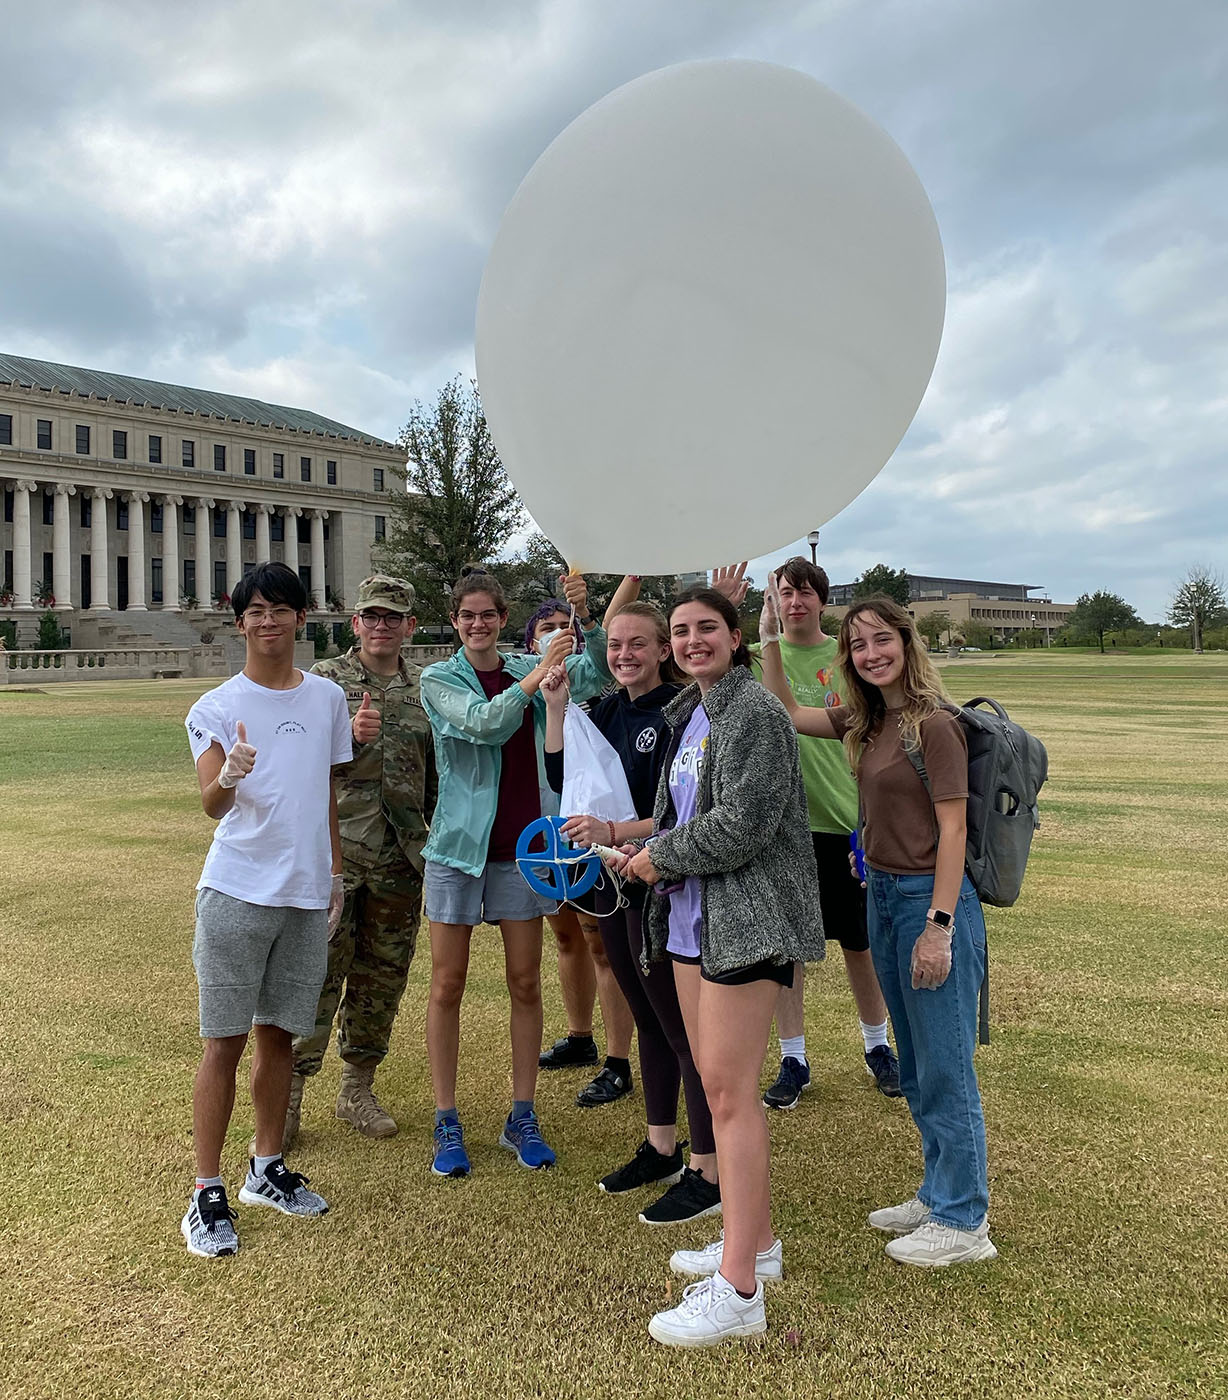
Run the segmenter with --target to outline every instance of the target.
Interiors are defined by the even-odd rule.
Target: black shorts
[[[848,835],[812,831],[813,844],[818,870],[821,914],[826,938],[839,943],[845,951],[862,952],[869,949],[866,907],[866,891],[850,872]]]
[[[669,957],[672,962],[701,966],[701,978],[715,984],[732,986],[743,985],[762,980],[774,981],[785,987],[792,987],[794,980],[794,964],[763,961],[721,974],[711,974],[702,967],[701,959],[670,953]]]

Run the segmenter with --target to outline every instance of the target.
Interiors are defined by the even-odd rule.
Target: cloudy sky
[[[687,57],[756,57],[795,65],[849,97],[895,136],[928,188],[945,242],[949,283],[948,320],[936,374],[912,430],[874,485],[823,530],[822,560],[838,582],[881,560],[916,572],[1037,583],[1061,601],[1100,587],[1122,593],[1147,617],[1158,618],[1177,579],[1196,561],[1228,572],[1228,6],[1217,0],[963,0],[361,0],[342,6],[305,0],[167,6],[159,0],[61,2],[6,11],[0,110],[0,350],[303,405],[388,438],[452,373],[472,371],[476,287],[503,208],[535,158],[572,118],[616,85]]]

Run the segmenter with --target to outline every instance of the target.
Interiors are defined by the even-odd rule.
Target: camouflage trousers
[[[421,913],[422,877],[402,856],[365,871],[344,871],[346,897],[342,917],[330,941],[328,967],[317,1010],[313,1034],[293,1040],[294,1072],[308,1077],[321,1069],[334,1019],[338,1021],[338,1049],[342,1060],[353,1065],[376,1066],[387,1056],[392,1028],[414,955]]]

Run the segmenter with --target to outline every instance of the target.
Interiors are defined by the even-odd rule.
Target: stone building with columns
[[[16,620],[21,637],[31,637],[38,613],[51,606],[76,637],[93,621],[119,613],[130,630],[168,640],[169,617],[211,607],[258,561],[279,560],[298,570],[318,610],[353,601],[359,580],[370,572],[371,547],[384,536],[391,468],[404,463],[404,452],[390,443],[312,412],[248,398],[0,354],[0,486],[3,490],[3,574],[0,580],[0,617]]]

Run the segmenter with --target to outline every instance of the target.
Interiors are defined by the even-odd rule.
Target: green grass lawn
[[[498,935],[482,931],[464,1010],[460,1102],[476,1171],[467,1182],[429,1176],[430,1091],[423,1040],[428,958],[416,962],[380,1089],[404,1128],[391,1142],[369,1143],[332,1118],[336,1059],[310,1087],[298,1164],[334,1204],[327,1219],[310,1223],[241,1210],[242,1253],[214,1264],[187,1256],[177,1228],[192,1175],[189,1097],[198,1053],[191,947],[193,887],[209,840],[181,720],[202,682],[58,684],[36,694],[0,689],[0,941],[7,1004],[0,1022],[0,1395],[22,1397],[698,1396],[914,1397],[1180,1397],[1228,1394],[1228,1107],[1228,977],[1223,890],[1228,871],[1228,657],[1062,655],[1040,652],[953,661],[944,671],[955,699],[990,693],[1049,745],[1052,772],[1024,897],[1014,910],[989,912],[994,1038],[977,1056],[987,1114],[996,1264],[928,1274],[891,1265],[864,1215],[916,1188],[920,1150],[905,1107],[872,1090],[838,953],[808,980],[808,1038],[816,1085],[796,1112],[772,1116],[774,1212],[786,1249],[786,1280],[771,1290],[767,1338],[692,1356],[655,1346],[646,1320],[670,1296],[669,1251],[711,1237],[703,1226],[656,1232],[636,1223],[639,1201],[601,1196],[594,1183],[642,1140],[642,1098],[587,1113],[570,1106],[580,1075],[543,1075],[538,1108],[561,1163],[553,1173],[528,1174],[494,1144],[510,1092]],[[223,1170],[237,1188],[251,1114],[241,1090]],[[565,1028],[549,951],[545,976],[548,1035]]]

